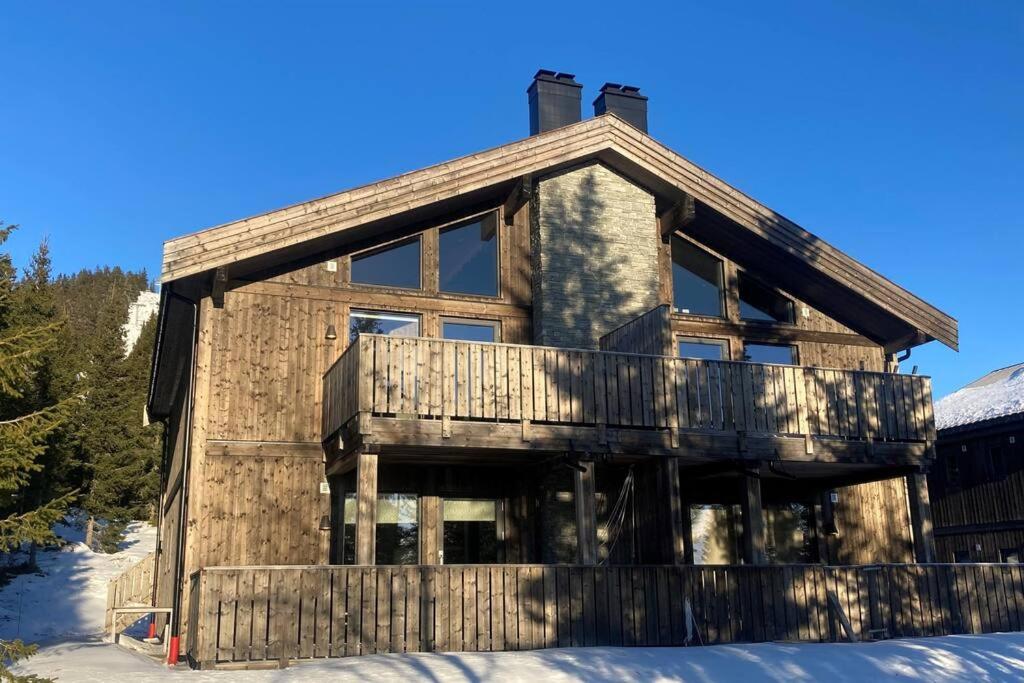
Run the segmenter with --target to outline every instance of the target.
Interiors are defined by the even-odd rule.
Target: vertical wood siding
[[[193,614],[200,627],[189,636],[188,655],[194,665],[209,667],[222,663],[321,658],[397,652],[511,651],[559,647],[620,646],[668,646],[780,640],[832,642],[846,638],[835,604],[840,606],[857,639],[1021,630],[1024,625],[1024,567],[1013,565],[885,565],[831,568],[816,565],[671,567],[667,566],[603,567],[520,565],[449,566],[303,567],[210,568],[192,576]]]

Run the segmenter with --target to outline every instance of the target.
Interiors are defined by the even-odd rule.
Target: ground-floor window
[[[443,504],[443,563],[448,564],[482,564],[498,562],[499,549],[498,500],[466,499],[444,499]]]
[[[970,563],[971,559],[970,554],[968,550],[954,550],[953,555],[953,559],[954,563]]]
[[[375,563],[387,565],[400,564],[417,564],[419,560],[419,503],[418,496],[414,494],[379,494],[378,498],[375,531]],[[344,515],[343,564],[355,564],[355,537],[356,503],[355,494],[350,493],[345,496]]]
[[[768,563],[777,564],[791,564],[810,563],[817,560],[815,544],[813,507],[800,503],[781,504],[765,506],[766,555]]]
[[[1000,550],[1000,561],[1004,563],[1021,563],[1021,555],[1020,548],[1004,548]]]
[[[704,504],[691,506],[690,511],[694,563],[699,565],[716,564],[739,564],[742,556],[740,544],[742,537],[741,507],[736,504]]]

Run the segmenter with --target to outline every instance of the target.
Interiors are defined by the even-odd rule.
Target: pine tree
[[[104,519],[106,524],[99,537],[101,550],[115,552],[126,525],[130,520],[151,517],[153,502],[156,496],[160,432],[159,425],[143,425],[143,416],[150,358],[155,332],[154,321],[150,322],[132,353],[125,358],[121,322],[124,318],[123,309],[113,297],[100,313],[88,384],[87,408],[80,432],[81,448],[90,455],[92,468],[91,484],[83,504],[90,515]]]
[[[54,349],[60,324],[49,320],[42,310],[34,320],[19,308],[15,293],[16,272],[9,254],[0,253],[0,510],[0,551],[11,551],[26,542],[46,543],[54,540],[52,525],[63,516],[69,496],[38,503],[25,500],[25,493],[33,475],[41,470],[40,457],[46,452],[48,439],[65,420],[71,402],[67,400],[44,406],[38,406],[42,366],[48,353]],[[0,680],[39,680],[32,677],[16,677],[7,670],[6,665],[31,655],[36,648],[17,641],[0,641]],[[32,269],[48,280],[48,257],[44,247],[36,258]],[[5,243],[14,227],[0,224],[0,245]],[[17,412],[19,407],[32,407],[28,412]]]

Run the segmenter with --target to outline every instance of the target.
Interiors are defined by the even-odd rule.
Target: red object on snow
[[[169,641],[169,645],[167,661],[167,665],[176,665],[178,661],[180,638],[179,636],[172,636]]]
[[[155,621],[151,619],[148,629],[148,638],[155,638],[156,634],[156,625]]]

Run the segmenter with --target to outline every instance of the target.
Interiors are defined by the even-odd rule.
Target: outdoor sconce
[[[333,324],[329,324],[326,330],[325,339],[333,341],[337,339],[337,334],[335,326]]]
[[[329,530],[331,527],[330,522],[330,518],[328,515],[324,515],[320,518],[319,527],[320,530]]]

